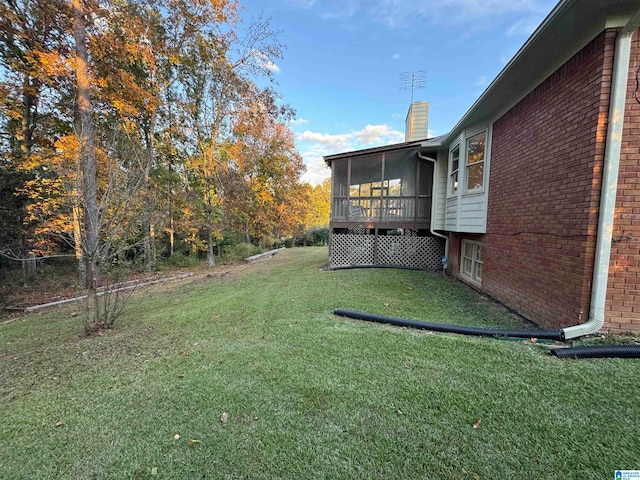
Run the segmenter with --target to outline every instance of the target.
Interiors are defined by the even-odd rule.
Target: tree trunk
[[[72,209],[73,217],[74,248],[78,268],[78,285],[82,285],[85,289],[87,286],[87,273],[82,251],[82,239],[81,228],[80,207],[74,199],[74,204]],[[74,198],[77,198],[77,194],[74,194]]]
[[[85,329],[89,334],[99,328],[97,292],[100,263],[99,241],[100,223],[100,215],[97,197],[96,162],[94,146],[93,109],[91,98],[91,84],[88,65],[89,57],[87,46],[86,21],[83,0],[70,0],[73,11],[73,32],[75,43],[75,48],[76,109],[75,127],[78,140],[78,159],[80,166],[79,170],[81,175],[80,185],[81,189],[79,193],[83,197],[84,215],[82,242],[82,249],[85,262],[87,275],[85,325]]]
[[[208,248],[207,255],[208,267],[213,268],[211,267],[215,267],[215,258],[213,248],[213,241],[212,228],[209,224],[207,234],[207,242]]]
[[[174,229],[173,206],[172,181],[172,166],[171,159],[169,159],[168,164],[168,168],[169,174],[167,183],[168,199],[168,205],[169,227],[169,256],[172,256],[174,252]]]
[[[215,266],[215,258],[213,248],[213,236],[212,213],[209,202],[206,208],[207,238],[207,257],[208,265],[210,268]]]
[[[210,268],[215,266],[215,259],[213,249],[213,213],[212,196],[210,190],[210,181],[207,179],[205,183],[205,203],[207,235],[207,257],[208,265]]]
[[[155,110],[152,110],[146,132],[147,150],[147,155],[146,164],[144,168],[145,209],[144,234],[145,260],[145,271],[150,272],[155,270],[156,264],[156,252],[154,228],[151,219],[154,207],[153,194],[150,189],[150,173],[154,162],[155,122]]]
[[[20,149],[22,157],[22,161],[26,161],[30,154],[33,142],[32,127],[32,109],[34,98],[32,91],[31,77],[25,73],[23,81],[23,112],[21,130],[21,137]]]

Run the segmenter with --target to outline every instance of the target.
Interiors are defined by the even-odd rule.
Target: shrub
[[[234,245],[225,245],[222,249],[222,262],[236,262],[241,261],[248,257],[262,252],[262,249],[254,245],[246,243],[241,243]]]
[[[173,267],[179,267],[190,268],[195,267],[198,261],[197,256],[190,254],[186,252],[177,251],[172,255],[164,259],[163,263],[168,266]]]
[[[284,243],[285,247],[290,248],[293,246],[323,246],[328,243],[329,235],[329,227],[314,227],[305,231],[301,237],[295,237],[286,239]]]

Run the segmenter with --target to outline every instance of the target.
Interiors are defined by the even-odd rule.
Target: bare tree
[[[90,333],[99,327],[97,300],[97,291],[99,279],[100,259],[100,212],[98,204],[96,158],[94,144],[94,134],[93,111],[91,96],[91,81],[89,69],[89,54],[87,46],[87,14],[83,0],[71,0],[73,15],[73,35],[75,42],[75,59],[74,66],[76,86],[76,107],[75,126],[78,143],[78,192],[83,197],[81,202],[84,212],[84,221],[82,231],[82,249],[86,267],[86,301],[85,330]]]

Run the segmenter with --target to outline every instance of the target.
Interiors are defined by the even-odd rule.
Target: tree
[[[55,244],[45,235],[39,225],[29,220],[28,211],[36,196],[30,189],[39,178],[49,182],[56,176],[44,166],[48,158],[54,155],[56,139],[70,130],[70,124],[59,114],[62,96],[55,87],[54,78],[58,66],[50,62],[51,58],[69,50],[65,35],[69,24],[67,3],[62,0],[0,0],[0,74],[0,113],[4,134],[0,143],[1,162],[7,173],[12,172],[13,180],[20,179],[21,184],[12,183],[15,197],[23,198],[20,209],[12,211],[10,215],[19,217],[24,226],[15,236],[11,248],[14,254],[21,257]],[[8,248],[0,244],[0,250]]]
[[[195,38],[192,44],[190,60],[181,71],[181,81],[183,88],[183,109],[186,113],[185,122],[189,127],[189,135],[195,148],[190,154],[189,168],[201,193],[203,218],[207,244],[207,257],[209,266],[215,265],[214,246],[216,233],[220,233],[219,224],[223,217],[221,205],[222,190],[221,175],[227,167],[230,156],[224,147],[225,143],[233,134],[233,125],[238,115],[254,101],[257,89],[248,76],[255,75],[271,76],[268,63],[281,56],[282,48],[268,22],[258,19],[249,26],[246,37],[240,39],[233,28],[224,35],[203,34]]]
[[[81,233],[82,254],[85,261],[87,278],[86,293],[87,297],[86,304],[85,330],[89,333],[101,327],[98,316],[97,296],[98,280],[100,265],[100,233],[101,213],[98,203],[96,157],[94,143],[93,107],[91,97],[91,81],[89,69],[89,54],[87,46],[87,36],[86,17],[88,13],[82,0],[71,0],[73,15],[73,35],[75,43],[75,56],[74,67],[76,87],[76,104],[75,131],[78,142],[78,194],[81,195],[84,218]]]
[[[266,89],[256,93],[252,102],[247,104],[237,119],[234,127],[235,143],[230,155],[233,160],[232,167],[237,170],[236,182],[241,180],[246,184],[242,187],[236,185],[235,192],[243,191],[246,196],[242,204],[243,215],[239,219],[245,223],[245,233],[262,243],[289,234],[304,225],[306,213],[307,195],[306,189],[299,183],[304,167],[301,157],[295,148],[295,140],[293,134],[285,123],[293,113],[288,106],[278,107],[273,90]],[[235,197],[226,196],[227,209],[231,212],[239,210],[228,204],[236,202]]]
[[[327,178],[320,184],[313,187],[310,193],[309,212],[309,216],[307,224],[308,227],[319,227],[329,225],[330,220],[331,184],[331,179]]]
[[[3,127],[0,139],[0,194],[3,199],[3,220],[14,234],[1,236],[0,250],[19,249],[21,255],[75,252],[88,299],[85,329],[88,333],[110,326],[115,318],[101,308],[97,290],[111,263],[127,250],[137,257],[137,248],[143,246],[145,269],[153,269],[155,258],[155,232],[167,231],[167,252],[171,255],[177,242],[186,242],[196,251],[206,250],[210,266],[214,264],[215,245],[225,228],[242,231],[246,239],[264,244],[305,224],[309,189],[299,183],[303,165],[286,122],[293,110],[281,105],[274,89],[256,87],[256,78],[272,79],[270,65],[282,55],[282,48],[268,22],[258,18],[242,31],[236,1],[227,0],[0,0],[0,119]]]

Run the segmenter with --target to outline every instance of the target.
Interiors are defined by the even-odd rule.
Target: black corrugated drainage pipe
[[[531,338],[546,339],[564,341],[564,332],[560,330],[515,330],[478,328],[419,321],[372,314],[338,308],[333,311],[335,315],[374,322],[434,331],[454,333],[479,336],[500,337]]]
[[[549,352],[559,358],[583,359],[588,358],[640,358],[640,345],[615,345],[613,346],[583,346],[567,348],[555,348]]]

